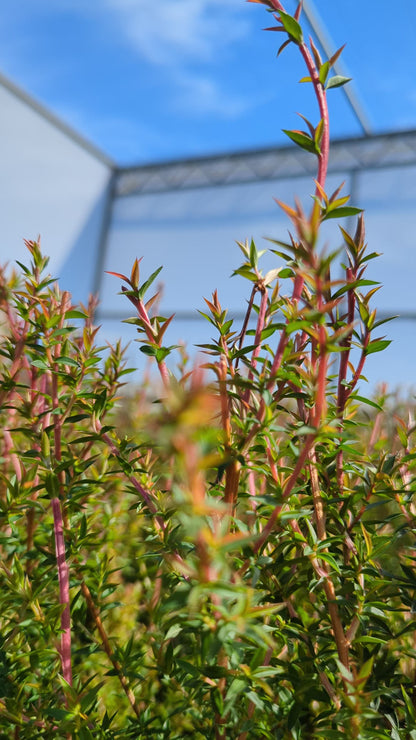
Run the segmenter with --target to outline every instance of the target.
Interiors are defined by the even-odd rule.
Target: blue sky
[[[287,49],[278,60],[275,55],[282,35],[261,31],[274,21],[262,6],[238,0],[170,0],[164,3],[146,0],[3,0],[0,21],[0,71],[96,144],[119,163],[127,164],[272,145],[286,140],[280,129],[298,127],[297,110],[317,120],[310,86],[295,83],[305,73],[294,48]],[[382,0],[315,0],[315,5],[336,47],[348,43],[342,58],[375,131],[416,127],[416,86],[415,70],[416,0],[402,0],[395,4]],[[340,89],[330,91],[333,136],[359,135],[360,129]],[[286,10],[293,13],[296,2],[286,0]]]

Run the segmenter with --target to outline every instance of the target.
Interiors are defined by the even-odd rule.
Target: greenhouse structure
[[[240,277],[230,277],[242,259],[236,242],[254,238],[259,248],[265,249],[264,270],[277,263],[268,239],[286,240],[289,222],[274,199],[291,203],[296,194],[307,206],[311,196],[316,169],[315,158],[293,145],[122,168],[4,78],[0,76],[2,232],[0,258],[3,263],[26,259],[23,240],[41,237],[43,251],[51,256],[50,270],[77,301],[86,301],[90,292],[99,294],[98,322],[102,325],[102,338],[112,341],[120,335],[126,342],[135,338],[134,327],[120,322],[131,314],[128,302],[119,295],[120,281],[106,274],[106,270],[128,274],[135,257],[143,257],[140,267],[145,278],[160,266],[161,308],[164,315],[177,314],[169,329],[168,345],[186,341],[190,354],[194,345],[210,340],[210,327],[198,312],[215,289],[239,327],[250,289]],[[383,134],[336,140],[332,144],[327,189],[329,193],[344,181],[344,192],[351,194],[351,204],[364,208],[369,251],[382,255],[370,264],[369,277],[383,284],[374,301],[381,316],[398,316],[379,330],[393,342],[385,353],[369,358],[368,377],[372,384],[385,380],[391,387],[416,385],[416,297],[414,288],[416,268],[416,131],[393,131]],[[322,246],[335,251],[342,243],[338,222],[328,220]],[[146,361],[133,343],[130,349],[130,362],[141,370]],[[344,228],[354,229],[354,223],[343,222]]]

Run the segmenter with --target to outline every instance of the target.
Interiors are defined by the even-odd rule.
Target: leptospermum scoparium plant
[[[330,71],[340,52],[324,62],[312,40],[304,41],[300,6],[292,17],[278,0],[263,3],[273,13],[273,28],[301,53],[320,109],[317,124],[305,121],[307,131],[287,131],[289,138],[318,159],[310,206],[278,203],[291,220],[289,240],[272,242],[277,266],[263,275],[255,243],[240,244],[244,262],[234,273],[250,281],[251,289],[244,325],[236,326],[214,292],[203,313],[216,332],[210,344],[204,346],[206,369],[182,364],[175,376],[166,362],[174,348],[165,343],[171,319],[152,314],[157,296],[146,295],[158,271],[142,284],[137,260],[130,276],[118,275],[133,308],[142,351],[156,363],[162,381],[157,404],[151,403],[152,385],[124,397],[120,393],[126,374],[121,347],[108,348],[105,362],[93,322],[94,305],[76,308],[45,273],[46,261],[37,242],[27,242],[32,261],[19,278],[1,276],[2,334],[0,396],[1,403],[0,738],[42,738],[229,739],[416,738],[415,647],[415,425],[412,418],[387,420],[387,399],[369,400],[361,396],[366,357],[386,347],[372,302],[377,287],[366,275],[367,264],[376,254],[367,252],[363,216],[342,193],[325,191],[329,151],[328,90],[347,82]],[[341,254],[320,249],[320,226],[328,219],[357,218],[352,234],[341,225],[343,278],[331,276]]]

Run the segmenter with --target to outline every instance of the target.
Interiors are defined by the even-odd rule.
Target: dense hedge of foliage
[[[286,40],[299,48],[319,104],[320,121],[305,132],[289,131],[290,138],[317,157],[318,168],[309,212],[299,203],[281,205],[293,225],[287,243],[273,242],[277,266],[264,275],[255,243],[240,244],[244,262],[235,272],[251,285],[245,322],[237,328],[214,291],[203,313],[214,329],[212,342],[204,347],[205,369],[182,360],[174,373],[170,361],[175,349],[165,343],[171,318],[151,314],[157,296],[147,297],[158,270],[143,283],[137,259],[129,276],[118,275],[134,310],[141,348],[160,372],[160,380],[125,393],[127,375],[121,347],[98,347],[93,304],[75,307],[47,273],[39,242],[26,242],[32,259],[17,276],[2,273],[0,291],[2,330],[0,373],[1,454],[0,493],[0,738],[203,739],[416,738],[415,649],[415,424],[411,415],[392,414],[389,398],[365,399],[363,374],[367,356],[386,347],[372,303],[377,287],[365,274],[374,253],[367,252],[363,216],[339,190],[329,196],[324,188],[330,147],[326,91],[346,81],[329,73],[338,53],[323,63],[315,45],[304,42],[299,11],[290,17],[277,0],[266,3]],[[328,218],[357,218],[353,233],[341,227],[342,249],[332,252],[319,248],[320,227]],[[330,273],[342,260],[344,277],[335,281]]]

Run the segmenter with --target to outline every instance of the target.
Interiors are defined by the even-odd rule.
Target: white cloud
[[[232,118],[237,117],[253,106],[253,102],[251,98],[227,93],[219,86],[215,80],[207,76],[195,75],[191,73],[182,73],[177,82],[177,89],[173,105],[177,108],[181,110],[185,109],[197,116],[208,114],[214,114],[223,118]]]
[[[213,59],[219,51],[224,50],[230,42],[247,34],[249,29],[249,23],[241,17],[241,9],[235,0],[170,0],[165,3],[159,3],[154,0],[105,0],[105,4],[110,11],[116,24],[136,51],[151,63],[165,65],[196,61],[207,61]]]
[[[172,81],[171,96],[168,102],[171,108],[186,110],[195,116],[212,114],[226,118],[238,116],[252,104],[235,93],[226,92],[216,74],[210,71],[210,64],[225,56],[231,44],[249,33],[250,29],[248,17],[244,18],[238,0],[170,0],[166,3],[158,3],[153,0],[105,0],[105,5],[110,12],[114,25],[137,54],[153,66],[163,67],[163,74]]]
[[[163,85],[166,108],[176,112],[180,110],[190,116],[213,115],[224,118],[235,118],[258,102],[247,98],[225,85],[226,73],[222,74],[220,64],[226,65],[232,58],[230,51],[232,44],[250,34],[250,9],[241,4],[239,0],[169,0],[165,3],[159,3],[155,0],[89,0],[59,0],[38,0],[37,13],[47,14],[56,13],[70,13],[79,17],[80,21],[87,19],[95,24],[102,40],[110,33],[118,46],[125,46],[151,67],[147,72],[159,90]],[[50,79],[41,79],[43,87],[53,88],[53,84],[62,72],[62,60],[47,68],[40,63],[33,65],[33,70],[28,69],[23,48],[14,55],[24,68],[21,77],[29,89],[36,90],[40,87],[39,78],[48,74]],[[74,126],[90,135],[91,126],[79,125],[75,111],[70,111],[69,119]],[[58,99],[54,106],[62,116],[63,106]],[[13,55],[13,46],[8,55],[0,52],[0,59]],[[130,131],[127,139],[133,140],[136,132]],[[30,0],[22,0],[31,9]],[[7,71],[10,66],[3,62],[3,68]]]
[[[126,45],[155,69],[161,69],[164,80],[168,81],[166,105],[173,110],[180,108],[195,116],[211,114],[225,118],[236,117],[254,104],[234,92],[226,91],[218,74],[218,66],[215,71],[209,67],[226,56],[232,43],[250,34],[250,17],[238,0],[169,0],[165,3],[159,3],[155,0],[92,0],[87,4],[82,0],[61,0],[57,9],[64,9],[91,17],[111,30],[118,42]],[[47,6],[52,0],[41,0]]]

